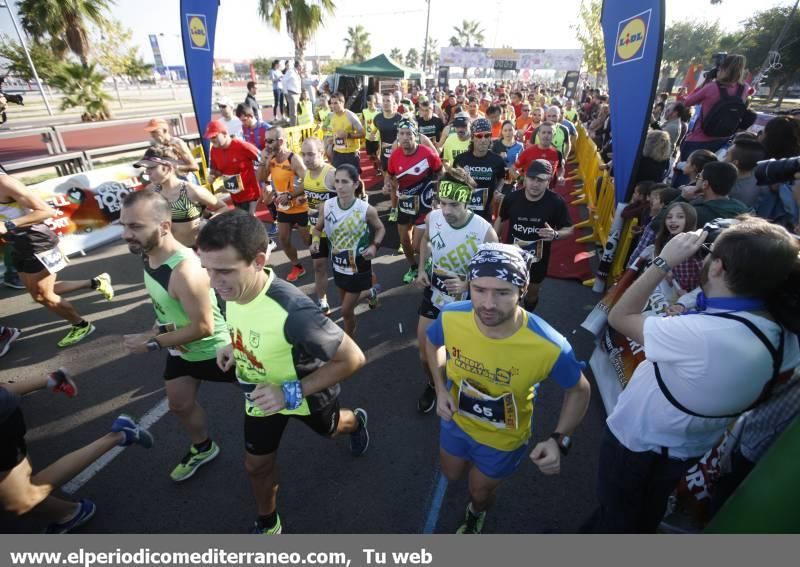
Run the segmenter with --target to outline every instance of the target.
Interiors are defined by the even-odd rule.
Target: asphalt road
[[[460,525],[467,500],[465,480],[443,488],[438,468],[438,417],[418,414],[414,406],[424,383],[418,360],[415,332],[421,290],[400,284],[406,263],[389,238],[375,267],[384,289],[378,310],[359,306],[357,341],[367,355],[367,365],[342,386],[342,406],[369,410],[370,449],[362,458],[351,457],[346,439],[324,441],[296,422],[287,429],[280,450],[281,479],[279,509],[286,533],[419,533],[427,529],[450,534]],[[28,426],[29,454],[36,470],[105,433],[118,413],[155,416],[165,408],[161,353],[129,355],[121,347],[122,335],[148,329],[154,316],[143,286],[140,262],[118,241],[76,260],[60,274],[61,279],[83,279],[104,271],[112,274],[117,296],[110,303],[91,290],[73,296],[77,309],[97,326],[97,331],[82,343],[63,351],[56,346],[67,326],[22,293],[0,287],[0,322],[22,328],[25,333],[0,362],[0,381],[25,380],[64,366],[75,376],[81,392],[74,400],[39,391],[22,402]],[[157,445],[149,451],[137,446],[125,449],[77,489],[75,497],[91,497],[99,505],[96,517],[80,531],[87,533],[244,533],[255,518],[254,502],[243,467],[242,401],[237,387],[205,383],[199,397],[208,412],[212,437],[222,446],[220,456],[183,484],[174,484],[167,475],[187,449],[188,440],[174,416],[166,414],[151,426]],[[527,458],[513,477],[498,489],[496,504],[486,521],[486,533],[574,532],[593,509],[597,458],[604,417],[602,404],[593,383],[592,406],[575,436],[575,445],[557,477],[545,477]],[[547,279],[537,313],[570,339],[580,359],[587,361],[593,346],[590,335],[577,327],[598,298],[579,282]],[[563,399],[557,384],[544,382],[535,412],[535,440],[547,437],[554,428]],[[33,518],[19,520],[0,518],[1,532],[38,532],[43,526]],[[285,276],[289,268],[285,255],[277,250],[271,258],[279,276]],[[304,292],[313,293],[310,271],[298,284]],[[340,323],[338,309],[331,316]],[[393,225],[387,233],[396,238]],[[331,299],[337,296],[331,283]]]

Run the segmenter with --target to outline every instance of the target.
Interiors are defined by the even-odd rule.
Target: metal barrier
[[[20,173],[54,166],[59,176],[69,175],[85,171],[89,169],[84,152],[71,152],[50,156],[20,160],[3,163],[4,168],[10,173]]]
[[[12,140],[20,138],[34,136],[38,135],[45,146],[48,154],[52,155],[65,152],[66,150],[61,144],[61,140],[57,133],[54,131],[54,127],[41,127],[21,130],[17,130],[0,133],[0,140]]]

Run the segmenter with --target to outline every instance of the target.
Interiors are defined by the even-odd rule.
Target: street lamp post
[[[427,0],[427,15],[426,24],[425,41],[423,53],[423,63],[422,67],[424,73],[427,69],[428,54],[429,46],[429,32],[430,14],[431,0]]]
[[[43,100],[49,115],[53,117],[53,112],[44,91],[42,83],[39,77],[28,49],[17,23],[12,8],[8,2],[0,2],[0,7],[5,7],[8,11],[13,25],[24,51]]]

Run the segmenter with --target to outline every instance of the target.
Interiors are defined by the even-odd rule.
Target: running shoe
[[[154,439],[151,433],[145,429],[132,417],[126,414],[122,414],[114,420],[111,429],[112,432],[120,432],[124,434],[124,439],[118,446],[126,447],[135,444],[137,444],[149,449],[154,446]]]
[[[418,274],[418,267],[412,267],[403,275],[403,283],[408,284],[412,283],[416,278]]]
[[[354,411],[355,417],[359,424],[359,426],[357,430],[350,434],[350,448],[353,456],[361,456],[367,451],[369,444],[370,437],[367,429],[368,417],[366,410],[357,407]]]
[[[388,221],[391,222],[397,222],[398,218],[398,210],[396,207],[390,209],[390,212],[388,217]]]
[[[282,532],[282,526],[279,515],[276,515],[276,522],[274,526],[268,528],[263,526],[260,520],[256,520],[253,526],[250,530],[249,534],[260,535],[280,535]]]
[[[114,295],[114,290],[112,286],[110,274],[106,273],[102,273],[93,279],[97,282],[95,288],[105,299],[109,301],[113,299]]]
[[[268,251],[270,252],[274,251],[277,247],[277,242],[273,240],[271,240],[268,246]]]
[[[66,396],[71,398],[77,396],[77,386],[67,373],[63,368],[60,368],[50,374],[48,384],[50,390],[55,393],[64,393]],[[53,384],[53,385],[49,386],[51,379]]]
[[[465,521],[458,529],[456,533],[459,534],[481,534],[486,516],[485,510],[477,515],[473,514],[469,505],[468,505],[466,510]]]
[[[192,477],[200,466],[208,463],[217,457],[220,451],[218,445],[212,441],[211,447],[207,451],[200,452],[193,445],[178,465],[174,469],[170,474],[170,478],[177,483],[188,479]]]
[[[417,411],[424,414],[431,412],[436,406],[437,397],[435,388],[430,384],[426,384],[424,391],[417,401]]]
[[[268,235],[271,236],[276,236],[278,233],[278,229],[277,224],[274,222],[269,225],[268,231]]]
[[[45,529],[43,533],[48,534],[60,534],[67,533],[87,523],[94,515],[96,511],[96,506],[93,501],[85,498],[80,500],[78,510],[74,516],[68,521],[61,523],[50,523]]]
[[[298,280],[298,279],[306,274],[306,269],[299,265],[294,265],[285,279],[289,282],[294,282]]]
[[[0,357],[3,357],[9,350],[11,345],[21,334],[21,329],[10,327],[3,327],[0,333]]]
[[[59,347],[65,347],[74,345],[86,338],[96,330],[95,326],[88,322],[86,325],[73,325],[67,335],[57,343]]]
[[[331,308],[326,300],[319,300],[317,305],[321,313],[326,316],[329,316],[331,312]]]
[[[4,275],[4,285],[9,288],[23,290],[21,289],[25,289],[25,286],[21,280],[19,273],[6,267],[6,271]]]
[[[379,304],[378,299],[379,294],[382,290],[380,284],[376,284],[370,289],[370,293],[368,301],[368,305],[370,309],[374,309],[378,307]]]

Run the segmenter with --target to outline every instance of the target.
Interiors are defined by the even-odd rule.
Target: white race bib
[[[51,274],[54,274],[66,267],[68,261],[61,251],[60,247],[58,246],[45,252],[35,253],[33,254]]]

